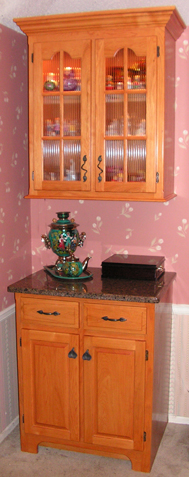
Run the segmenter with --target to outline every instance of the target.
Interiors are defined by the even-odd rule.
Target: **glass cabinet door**
[[[34,53],[34,183],[36,189],[49,190],[90,190],[90,168],[89,145],[90,123],[90,73],[89,69],[90,59],[90,41],[71,42],[35,44]]]
[[[142,38],[127,40],[97,40],[97,59],[98,67],[96,71],[97,98],[96,105],[96,130],[97,134],[96,147],[97,172],[96,179],[96,189],[100,191],[125,192],[155,192],[155,186],[156,122],[156,88],[155,84],[156,72],[156,37],[148,39]]]

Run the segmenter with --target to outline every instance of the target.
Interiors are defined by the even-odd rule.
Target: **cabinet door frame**
[[[84,349],[89,351],[91,357],[91,361],[84,361],[84,413],[85,441],[89,443],[122,449],[143,450],[144,441],[143,440],[144,429],[145,391],[145,341],[141,341],[115,338],[89,337],[87,335],[84,339]],[[132,392],[134,397],[131,406],[131,413],[129,417],[133,423],[132,436],[117,435],[109,434],[98,429],[98,424],[100,417],[103,413],[103,407],[106,408],[105,402],[101,405],[100,401],[102,394],[107,397],[106,389],[101,387],[101,391],[99,394],[98,369],[98,359],[100,359],[100,353],[112,353],[119,358],[129,355],[134,368],[133,387]],[[107,377],[104,373],[104,381],[111,378],[111,371],[108,375],[108,364],[107,366]],[[122,385],[122,380],[119,380],[120,390]],[[120,423],[120,428],[122,427],[122,423]],[[124,389],[123,394],[127,391]],[[99,409],[101,410],[98,417]]]
[[[132,200],[132,194],[141,193],[156,193],[156,187],[157,153],[157,139],[156,135],[157,129],[157,36],[152,36],[148,37],[128,38],[115,38],[111,40],[102,39],[96,40],[96,187],[96,192],[107,192],[112,193],[112,199],[114,194],[118,193],[131,193]],[[105,83],[105,58],[114,54],[112,53],[123,48],[130,48],[137,51],[139,56],[145,48],[146,54],[146,75],[147,89],[144,89],[144,94],[146,94],[146,148],[146,182],[141,182],[113,181],[109,182],[105,181],[105,142],[104,138],[105,128],[105,103],[104,99]],[[124,150],[126,150],[126,138],[124,138]],[[124,166],[126,171],[126,160],[124,156]],[[124,98],[126,95],[126,89],[125,87]]]
[[[33,151],[34,173],[33,182],[34,180],[34,190],[39,191],[89,191],[91,186],[90,144],[90,128],[91,92],[91,40],[66,40],[68,41],[56,42],[34,43],[33,48],[33,82],[34,86],[33,97]],[[75,58],[81,57],[81,146],[81,168],[81,180],[43,180],[43,151],[42,147],[43,127],[43,113],[42,94],[43,90],[42,71],[42,62],[44,58],[47,59],[55,53],[65,51]],[[63,142],[66,136],[63,136],[60,140],[60,164],[63,165]],[[57,92],[61,98],[63,91]],[[63,74],[62,68],[60,68],[60,74]],[[63,79],[60,84],[63,85]]]
[[[80,432],[79,425],[79,336],[72,334],[54,332],[22,329],[22,350],[23,382],[24,408],[24,422],[25,432],[31,434],[64,439],[79,441]],[[54,380],[54,390],[51,386],[51,394],[48,398],[48,390],[50,388],[51,381],[48,388],[48,382],[50,371],[48,371],[48,348],[53,347],[55,354],[50,357],[55,359],[56,367],[56,374]],[[62,419],[64,423],[62,427],[57,425],[58,409],[65,415]],[[54,418],[53,409],[51,415],[52,393],[55,392],[54,406],[56,409],[56,394],[58,402]],[[42,364],[40,371],[44,373],[44,378],[39,374],[37,363],[37,355]],[[68,358],[68,353],[73,349],[77,354],[77,359]],[[50,422],[39,422],[40,414],[43,419],[48,421],[48,416],[45,415],[45,408],[48,412]],[[57,392],[64,388],[65,402],[61,402],[62,396]],[[36,349],[44,346],[44,354]],[[65,371],[65,375],[61,377],[61,366]],[[57,362],[58,357],[61,357],[65,362]],[[42,382],[43,378],[45,391],[43,396]],[[43,398],[46,399],[43,410]],[[53,365],[49,362],[51,369]],[[65,388],[67,382],[68,388]],[[37,389],[37,382],[39,386]],[[39,403],[37,409],[37,402]],[[55,420],[53,425],[53,419]]]

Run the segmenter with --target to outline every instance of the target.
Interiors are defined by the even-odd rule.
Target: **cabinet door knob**
[[[74,349],[74,346],[68,354],[69,359],[70,358],[75,359],[77,358],[77,354]]]
[[[102,157],[101,154],[98,158],[98,162],[97,166],[100,171],[99,175],[98,176],[98,182],[101,182],[102,180],[101,174],[103,173],[103,170],[100,166],[101,161],[102,163]]]
[[[87,171],[88,173],[87,169],[84,168],[84,166],[87,160],[87,156],[85,154],[83,157],[83,165],[82,163],[81,168],[84,172],[83,178],[83,182],[86,182],[87,180]]]
[[[82,359],[85,360],[89,361],[93,358],[92,357],[89,352],[89,350],[85,350],[87,351],[83,354]]]
[[[47,315],[54,315],[55,316],[60,315],[60,313],[56,311],[52,312],[45,312],[42,310],[38,310],[37,313]]]
[[[121,317],[118,319],[116,319],[108,318],[108,316],[104,316],[100,318],[104,320],[104,321],[119,322],[117,321],[123,322],[127,321],[127,319],[122,317]]]

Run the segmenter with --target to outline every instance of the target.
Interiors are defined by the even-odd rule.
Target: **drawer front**
[[[84,303],[83,307],[84,321],[84,329],[99,329],[119,331],[132,332],[146,334],[146,316],[147,312],[146,307],[141,305],[139,306],[119,305],[114,303],[112,304],[92,304]]]
[[[62,301],[58,299],[54,298],[53,300],[44,298],[29,298],[21,297],[21,321],[29,321],[46,324],[61,325],[69,327],[78,328],[79,326],[79,303],[70,301]]]

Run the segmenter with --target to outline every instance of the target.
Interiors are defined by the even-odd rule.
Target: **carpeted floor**
[[[12,432],[0,445],[0,477],[98,477],[138,477],[142,476],[159,477],[189,477],[189,425],[168,424],[167,428],[154,463],[150,474],[136,472],[131,470],[131,465],[129,461],[124,461],[120,460],[89,455],[43,447],[39,447],[39,454],[31,454],[20,451],[19,427],[16,427]]]

